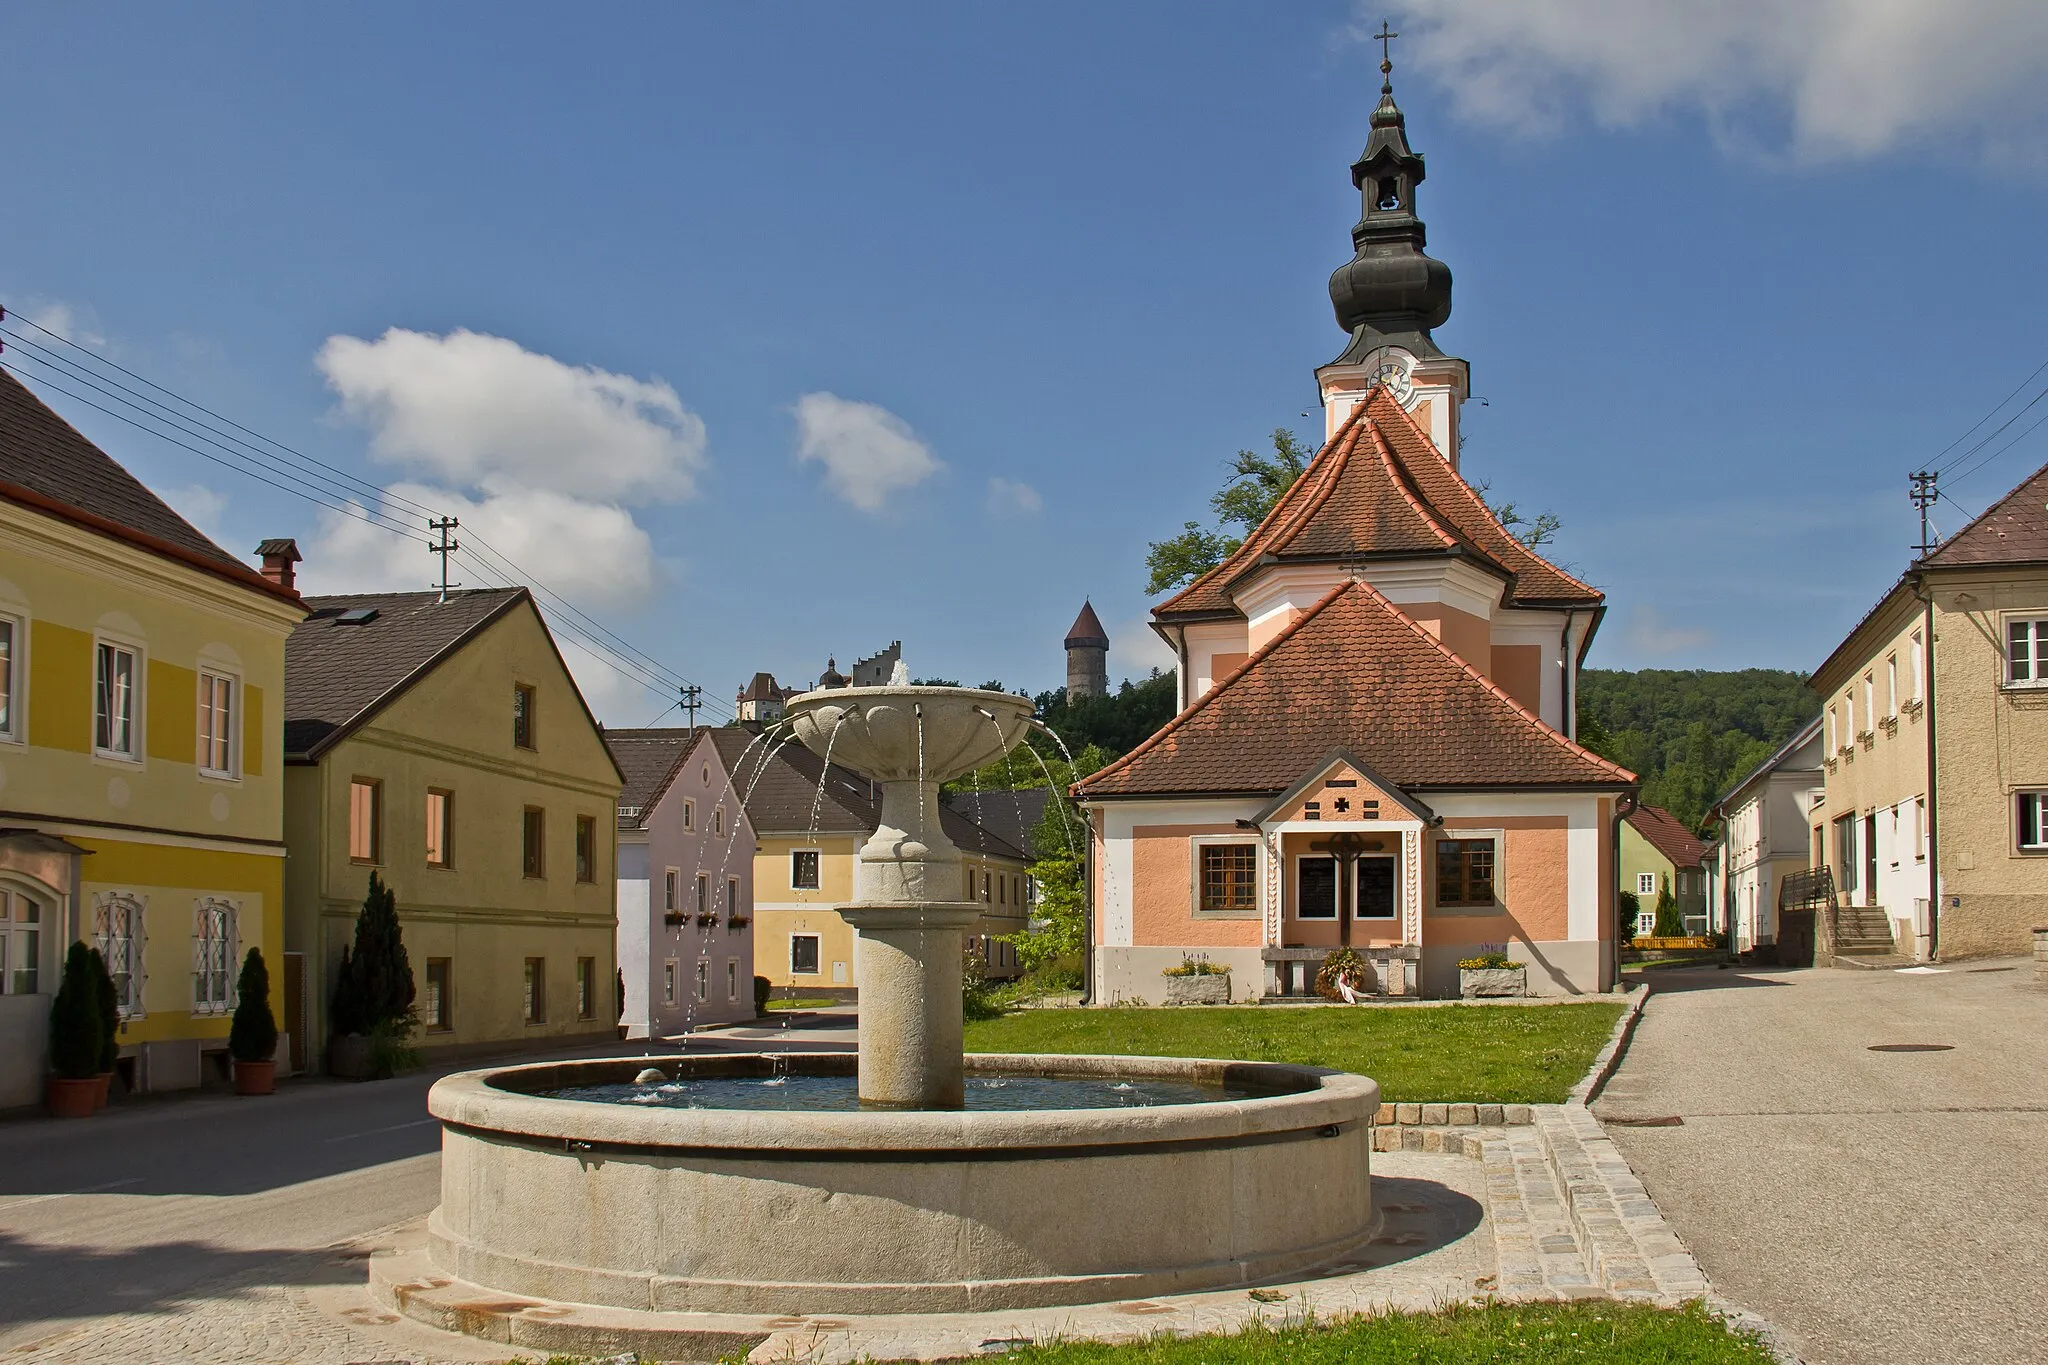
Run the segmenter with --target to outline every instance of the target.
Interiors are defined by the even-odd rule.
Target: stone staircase
[[[1897,956],[1890,920],[1882,906],[1840,905],[1833,910],[1832,955],[1839,960],[1891,959]]]

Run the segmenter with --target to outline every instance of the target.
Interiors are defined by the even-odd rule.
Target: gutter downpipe
[[[1923,604],[1923,647],[1925,670],[1925,699],[1927,758],[1927,828],[1929,875],[1928,947],[1930,962],[1939,961],[1940,943],[1939,927],[1942,904],[1942,878],[1940,870],[1937,722],[1935,671],[1935,627],[1933,598],[1924,571],[1915,576],[1914,594]]]
[[[1614,919],[1614,912],[1618,908],[1617,883],[1612,879],[1607,879],[1607,888],[1610,893],[1610,907],[1607,918],[1610,975],[1609,992],[1621,985],[1619,955],[1618,923]],[[1618,799],[1610,833],[1611,865],[1616,879],[1619,875],[1620,829],[1625,818],[1637,808],[1637,792],[1632,790],[1625,793]]]
[[[1575,622],[1576,611],[1567,610],[1560,638],[1560,658],[1563,723],[1560,729],[1567,737],[1576,741],[1576,669],[1571,664],[1569,643],[1572,626]]]

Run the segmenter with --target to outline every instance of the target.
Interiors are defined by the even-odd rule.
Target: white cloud
[[[2048,73],[2048,7],[2035,0],[1950,0],[1933,8],[1911,0],[1436,0],[1399,23],[1406,36],[1396,64],[1443,84],[1467,118],[1520,132],[1551,133],[1584,116],[1606,127],[1630,127],[1673,112],[1702,114],[1725,143],[1752,147],[1782,143],[1800,161],[1868,158],[1912,142],[1961,145],[1990,162],[2048,164],[2048,118],[2038,92]],[[1382,10],[1360,2],[1359,17],[1376,25]]]
[[[347,416],[369,428],[373,454],[445,482],[490,494],[543,488],[602,500],[633,497],[675,500],[690,497],[705,460],[705,426],[668,384],[570,364],[529,351],[508,339],[462,330],[436,335],[392,327],[373,342],[339,334],[328,338],[315,359]]]
[[[461,521],[455,539],[474,536],[548,588],[584,608],[630,608],[648,601],[660,581],[651,538],[619,507],[579,500],[547,489],[518,489],[476,501],[450,491],[402,482],[385,490],[386,495],[436,509]],[[302,590],[313,593],[422,590],[438,583],[438,563],[423,538],[403,536],[337,512],[323,510],[313,543],[300,570]],[[450,571],[456,581],[467,581],[460,553]]]
[[[555,637],[567,665],[586,701],[601,723],[614,728],[643,726],[673,698],[658,694],[584,646],[558,633]],[[665,723],[681,723],[672,716]]]
[[[826,481],[835,494],[863,512],[879,512],[893,493],[913,487],[944,467],[906,422],[878,405],[844,399],[825,391],[802,395],[796,403],[799,460],[818,460],[825,468]]]
[[[988,501],[989,510],[996,515],[1032,515],[1042,510],[1043,502],[1041,495],[1027,484],[992,476],[989,480]]]
[[[1666,625],[1659,610],[1648,604],[1639,604],[1632,608],[1624,634],[1624,639],[1629,648],[1645,657],[1663,659],[1698,650],[1712,640],[1712,632],[1702,627]]]
[[[152,489],[171,508],[210,539],[218,543],[222,540],[221,517],[228,503],[226,495],[197,483],[180,487]]]
[[[1112,688],[1121,679],[1143,680],[1155,667],[1163,672],[1176,668],[1178,662],[1172,650],[1151,627],[1148,617],[1116,624],[1107,628],[1111,643],[1107,658],[1107,666]]]
[[[41,328],[79,346],[94,349],[103,349],[106,345],[106,337],[96,330],[96,315],[92,309],[60,301],[48,301],[28,305],[20,310],[23,318]],[[39,344],[46,342],[47,338],[31,333],[23,333]]]

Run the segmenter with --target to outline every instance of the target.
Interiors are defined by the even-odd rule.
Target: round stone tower
[[[1066,636],[1064,643],[1067,655],[1067,697],[1070,702],[1086,697],[1107,695],[1107,659],[1109,640],[1091,604],[1084,600],[1084,605]]]

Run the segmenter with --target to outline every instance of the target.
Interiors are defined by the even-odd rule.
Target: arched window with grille
[[[147,937],[145,923],[147,898],[127,892],[101,892],[94,896],[93,944],[101,952],[114,982],[120,1018],[135,1019],[143,1017],[146,980],[145,959]]]
[[[193,1013],[201,1015],[218,1015],[230,1012],[234,1006],[238,906],[236,902],[217,897],[203,897],[196,901],[193,952]]]

